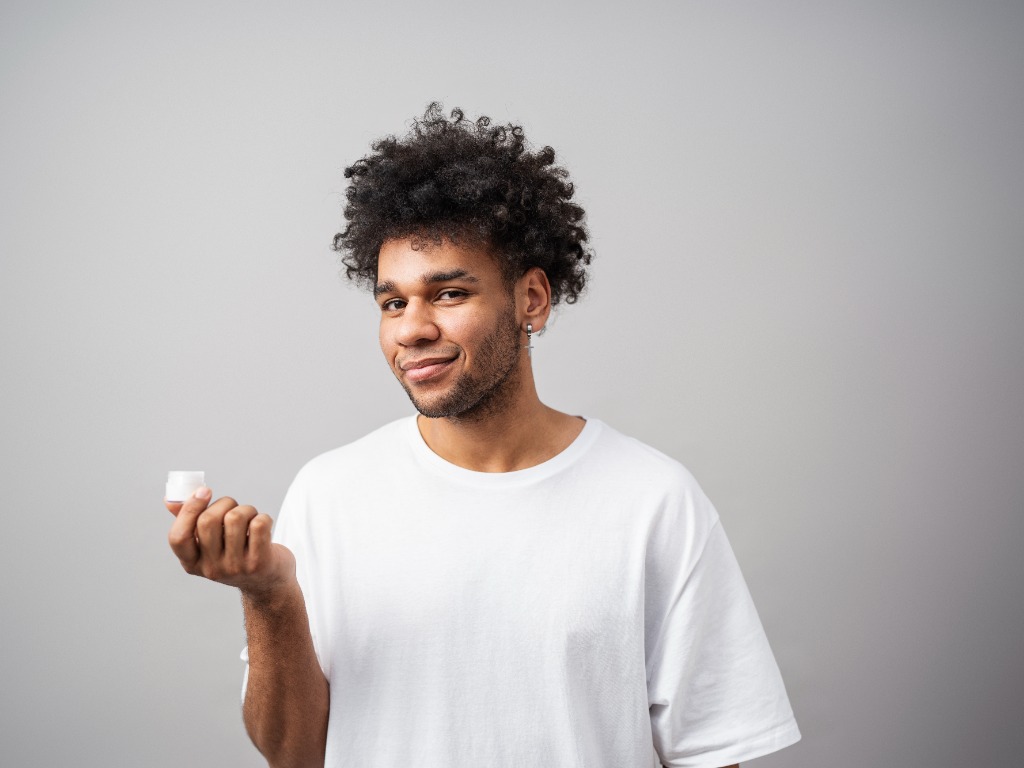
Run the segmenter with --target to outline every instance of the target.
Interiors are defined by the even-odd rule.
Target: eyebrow
[[[421,279],[422,283],[427,286],[435,284],[457,280],[473,283],[480,283],[479,279],[463,269],[456,269],[448,271],[441,271],[424,274]],[[382,281],[374,286],[373,292],[375,297],[392,292],[396,289],[394,281]]]

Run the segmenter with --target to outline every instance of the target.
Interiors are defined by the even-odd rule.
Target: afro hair
[[[348,278],[369,289],[376,282],[378,254],[382,245],[391,239],[413,238],[415,248],[425,243],[466,242],[487,248],[497,257],[507,282],[512,283],[533,266],[544,270],[552,286],[552,303],[575,303],[583,292],[591,257],[583,208],[571,201],[575,191],[565,169],[555,165],[555,152],[549,145],[532,152],[520,125],[492,125],[488,116],[469,121],[460,109],[453,109],[448,119],[437,102],[431,103],[404,138],[388,136],[371,144],[373,152],[345,168],[347,202],[343,212],[348,226],[334,238],[333,247],[341,256]]]

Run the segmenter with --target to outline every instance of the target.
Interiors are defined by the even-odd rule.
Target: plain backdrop
[[[0,633],[0,761],[6,766],[261,766],[240,720],[242,622],[235,591],[185,575],[165,543],[170,517],[160,503],[167,469],[204,469],[213,489],[274,514],[296,470],[308,459],[412,410],[377,348],[374,303],[342,280],[330,240],[342,225],[343,169],[385,133],[402,133],[431,100],[523,125],[535,146],[552,145],[576,182],[597,249],[589,296],[561,312],[534,352],[541,397],[553,407],[602,419],[683,461],[717,505],[783,672],[804,740],[755,764],[760,768],[1005,765],[1021,762],[1024,610],[1024,248],[1024,4],[1017,2],[462,2],[68,2],[7,0],[0,9],[0,315],[2,322]]]

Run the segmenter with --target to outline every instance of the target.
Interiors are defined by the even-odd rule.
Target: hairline
[[[446,242],[459,248],[474,247],[481,249],[496,263],[506,292],[511,296],[515,284],[532,266],[525,266],[517,275],[512,260],[505,257],[505,251],[494,243],[492,239],[486,236],[472,233],[469,226],[456,229],[456,240],[451,235],[442,231],[440,227],[423,229],[405,234],[399,234],[387,237],[382,240],[374,261],[374,272],[369,284],[370,293],[376,298],[381,292],[376,289],[381,285],[378,281],[380,252],[387,243],[398,241],[409,241],[413,250],[429,251],[442,246]]]

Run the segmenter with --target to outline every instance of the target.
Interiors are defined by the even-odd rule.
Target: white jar
[[[183,502],[189,499],[196,490],[205,484],[205,471],[169,471],[165,493],[165,500],[171,502]]]

